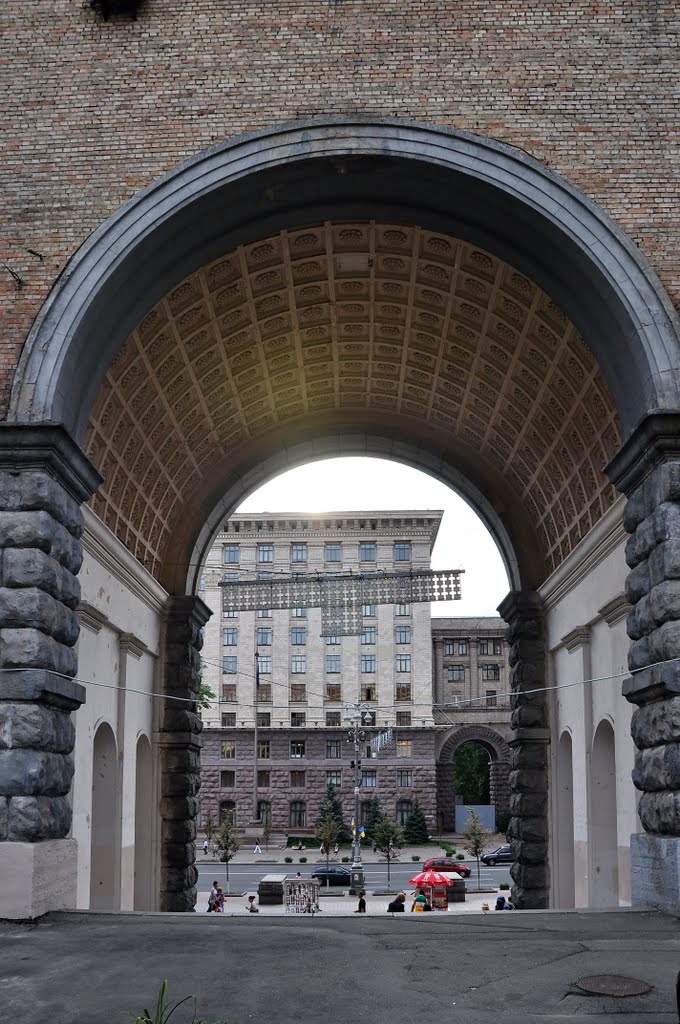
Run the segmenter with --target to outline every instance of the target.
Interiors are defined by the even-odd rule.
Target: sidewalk
[[[285,856],[292,857],[292,865],[298,865],[300,857],[306,857],[308,864],[325,863],[326,857],[321,855],[318,845],[311,840],[309,846],[301,852],[291,847],[273,847],[258,854],[253,854],[254,844],[249,840],[247,844],[243,843],[229,864],[285,864]],[[398,857],[391,862],[400,864],[412,863],[416,866],[429,858],[447,856],[442,847],[434,844],[427,846],[410,846],[401,848],[398,852]],[[383,854],[374,854],[370,844],[361,847],[362,862],[366,864],[387,862]],[[201,841],[196,841],[196,863],[220,863],[211,853],[206,857],[203,853]],[[472,866],[475,862],[464,850],[461,839],[450,839],[457,852],[465,853],[464,861]],[[491,850],[505,843],[505,837],[500,834],[489,839],[488,849]],[[330,863],[342,863],[342,856],[350,858],[350,847],[342,847],[337,858],[331,856]],[[412,861],[412,856],[417,856],[418,861]]]
[[[416,915],[430,918],[450,914],[485,914],[481,906],[486,903],[492,913],[496,898],[496,892],[478,894],[467,894],[464,902],[450,904],[447,911]],[[348,896],[334,895],[328,896],[320,896],[320,908],[318,914],[324,918],[354,916],[358,901],[357,896]],[[224,915],[212,915],[223,917],[241,917],[246,913],[247,895],[256,895],[256,890],[252,889],[241,897],[230,896],[226,899]],[[369,893],[366,897],[366,916],[387,917],[387,907],[393,896],[374,896]],[[290,917],[307,916],[287,913],[284,905],[258,905],[259,914],[269,917]],[[208,892],[200,892],[196,908],[198,912],[205,912],[208,901]],[[406,896],[405,913],[410,913],[412,887],[404,890]]]

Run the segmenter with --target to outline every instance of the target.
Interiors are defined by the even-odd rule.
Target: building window
[[[497,691],[487,689],[485,694],[486,698],[486,707],[497,707]]]
[[[234,740],[221,740],[221,759],[235,759],[236,755],[235,751],[236,745]]]
[[[412,693],[410,685],[402,685],[396,687],[395,697],[395,701],[399,702],[410,701],[412,700]]]
[[[326,700],[331,701],[339,701],[342,699],[341,692],[341,684],[339,683],[326,684]]]
[[[458,656],[468,656],[469,652],[469,647],[467,639],[458,639]]]
[[[455,703],[461,700],[462,696],[462,692],[459,690],[451,690],[451,700]]]
[[[305,607],[292,608],[292,618],[298,618],[307,619],[307,608]]]
[[[257,712],[257,724],[258,728],[271,728],[271,712]]]
[[[362,653],[360,660],[360,669],[361,673],[376,673],[376,655],[373,654],[369,655],[363,655]]]
[[[341,672],[341,655],[330,655],[325,655],[325,672],[333,674]]]
[[[272,670],[272,659],[271,655],[259,655],[258,659],[259,663],[259,672],[261,677],[264,674],[271,674]]]
[[[238,628],[225,628],[223,631],[223,646],[234,646],[238,645],[238,638],[239,632]]]
[[[454,641],[451,639],[444,639],[444,655],[447,656],[453,655],[455,652],[454,645]]]
[[[361,645],[376,645],[376,626],[366,626],[362,628],[361,639]]]
[[[292,801],[290,804],[290,813],[289,822],[291,828],[302,828],[306,827],[306,805],[304,801]]]
[[[412,787],[413,783],[413,773],[412,769],[397,769],[396,774],[396,783],[397,787],[406,788]]]
[[[332,785],[335,787],[341,787],[342,781],[342,774],[341,770],[326,770],[326,785]]]
[[[447,682],[465,682],[465,666],[460,664],[447,665]]]
[[[340,759],[342,756],[342,741],[338,740],[326,740],[326,750],[325,755],[327,759]]]
[[[238,564],[240,561],[240,546],[237,544],[231,544],[229,545],[225,545],[223,549],[223,562],[226,564]]]
[[[341,726],[341,711],[327,711],[325,715],[325,723],[327,727],[337,727]]]
[[[377,549],[376,544],[371,542],[372,543],[361,543],[359,547],[359,556],[361,562],[376,562],[376,553]]]
[[[326,646],[337,646],[341,644],[341,637],[336,634],[329,634],[325,636]]]
[[[297,728],[306,726],[306,712],[297,712],[291,712],[290,721],[291,719],[291,726]]]
[[[223,825],[227,823],[236,824],[236,804],[232,801],[221,801],[219,809],[219,824]]]
[[[236,684],[222,684],[221,693],[221,700],[224,702],[236,702],[237,698],[237,688]]]
[[[306,703],[307,697],[306,684],[298,684],[291,684],[290,691],[290,703]]]
[[[372,618],[376,617],[376,604],[366,604],[362,606],[362,613],[363,617]]]
[[[290,553],[290,561],[293,563],[307,563],[307,542],[296,542],[291,544]]]
[[[304,739],[299,741],[291,741],[290,746],[290,757],[298,759],[301,758],[305,758],[306,754],[306,745]]]
[[[411,615],[411,611],[410,604],[397,604],[395,607],[395,615],[399,617],[407,617]]]
[[[237,656],[223,656],[222,661],[222,669],[224,673],[231,674],[236,674],[237,672],[238,661]]]
[[[412,631],[410,626],[400,626],[395,629],[395,642],[398,644],[411,644],[411,635]]]
[[[410,542],[395,542],[394,547],[394,561],[411,561],[411,546]]]
[[[233,788],[235,785],[235,770],[225,770],[220,772],[220,788]]]
[[[258,746],[257,755],[258,759],[270,759],[271,755],[271,748],[269,740],[258,740]]]
[[[238,618],[238,611],[233,609],[223,609],[223,618]]]
[[[257,544],[257,561],[259,564],[268,563],[272,563],[274,559],[274,548],[273,544]]]
[[[369,702],[377,699],[376,689],[374,685],[362,685],[361,690],[361,700]]]
[[[291,630],[291,645],[306,645],[307,641],[307,631],[305,627],[293,627]]]
[[[293,655],[291,658],[291,672],[294,674],[301,674],[306,673],[306,655]]]
[[[411,726],[412,715],[410,711],[396,711],[396,726]]]
[[[404,826],[411,814],[412,808],[412,802],[409,800],[399,800],[396,805],[396,821],[399,826]]]
[[[294,770],[290,772],[290,784],[291,788],[305,788],[306,783],[305,779],[306,771],[298,771]]]
[[[408,739],[398,739],[396,745],[397,757],[404,758],[412,758],[412,740]]]
[[[324,549],[324,557],[326,562],[331,562],[336,563],[342,561],[342,547],[341,543],[335,542],[330,542],[325,544]]]
[[[231,713],[221,713],[221,726],[224,728],[236,727],[236,713],[235,712]]]
[[[257,689],[257,699],[259,703],[272,703],[272,687],[270,683],[265,684],[261,683]],[[271,658],[260,659],[269,661],[270,665],[269,671],[271,671]]]
[[[400,654],[396,656],[396,673],[407,673],[411,671],[411,655],[406,655]]]
[[[271,805],[269,801],[259,800],[257,806],[257,813],[258,821],[262,823],[271,823]]]
[[[267,618],[267,619],[272,617],[272,613],[271,609],[263,608],[257,610],[257,617],[260,618]]]
[[[258,627],[256,630],[256,644],[258,647],[263,646],[271,646],[273,638],[273,629],[270,627]]]
[[[486,638],[478,640],[478,649],[480,655],[500,655],[502,652],[501,640],[496,638]]]
[[[270,787],[270,778],[271,774],[269,770],[258,770],[257,775],[257,782],[258,788],[262,788],[262,789]]]
[[[377,784],[377,770],[362,770],[361,775],[361,787],[365,789],[368,788],[376,788]]]
[[[487,681],[499,681],[500,677],[500,667],[496,664],[485,664],[480,666],[482,680]]]

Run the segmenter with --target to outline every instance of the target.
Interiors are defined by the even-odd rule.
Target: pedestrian
[[[422,889],[420,889],[414,898],[411,908],[411,912],[421,912],[424,910],[424,906],[427,902],[426,896]]]
[[[256,838],[255,843],[254,854],[261,854],[260,839],[258,838],[260,837]]]
[[[334,857],[337,858],[339,853],[339,847],[337,841],[334,846]]]
[[[253,894],[248,897],[248,902],[246,908],[247,911],[251,913],[259,913],[259,910],[257,906],[255,906],[255,900],[256,898]]]
[[[405,894],[401,891],[388,905],[387,911],[391,913],[400,912],[404,912],[405,908]]]
[[[209,848],[209,846],[207,838],[206,838],[203,843],[203,850],[204,856],[207,856]]]
[[[215,900],[217,893],[218,884],[217,880],[214,880],[209,894],[207,912],[211,912],[214,910],[214,906]]]
[[[217,884],[216,889],[216,893],[213,908],[212,907],[213,912],[224,913],[224,909],[225,899],[222,887],[221,885]]]
[[[514,909],[512,904],[508,901],[502,895],[497,897],[495,908],[493,908],[497,911],[510,910]]]
[[[365,898],[366,894],[363,890],[359,892],[358,906],[354,913],[366,913],[366,902]]]
[[[322,856],[326,855],[325,854],[325,847],[323,843],[321,843],[319,851]]]
[[[300,871],[298,870],[296,874],[296,879],[302,879],[303,876],[302,875]]]

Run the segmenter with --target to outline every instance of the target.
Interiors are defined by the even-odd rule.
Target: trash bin
[[[260,881],[258,887],[258,900],[261,905],[282,905],[284,901],[284,882],[286,878],[285,874],[278,875],[278,874],[265,875]]]
[[[463,878],[459,878],[457,879],[451,879],[449,886],[447,887],[448,899],[449,904],[465,901],[466,886]]]

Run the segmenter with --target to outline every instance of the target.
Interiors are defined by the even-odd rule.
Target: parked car
[[[461,861],[454,860],[449,858],[430,858],[424,862],[423,871],[428,870],[434,870],[446,873],[455,872],[463,877],[467,877],[471,874],[471,870],[470,866]]]
[[[485,864],[491,866],[502,863],[512,863],[514,858],[513,857],[510,846],[502,846],[488,853],[483,854],[480,859]]]
[[[349,869],[340,865],[329,865],[328,867],[324,866],[316,867],[310,877],[319,879],[322,885],[340,886],[349,885],[351,881],[351,873]]]

